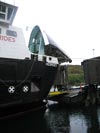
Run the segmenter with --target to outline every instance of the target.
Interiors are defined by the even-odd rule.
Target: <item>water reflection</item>
[[[100,133],[100,122],[98,118],[100,117],[100,111],[98,114],[98,110],[99,108],[94,107],[90,107],[90,108],[84,111],[84,113],[86,120],[87,125],[88,129],[87,127],[87,133]]]
[[[44,111],[40,111],[36,113],[33,112],[33,113],[18,117],[2,121],[0,121],[0,128],[3,133],[100,133],[100,107],[79,108],[74,108],[76,107],[70,108],[66,107],[62,107],[58,105],[57,106],[53,106],[45,110],[45,113]]]
[[[46,116],[45,114],[46,121],[47,119],[47,124],[50,129],[52,133],[100,133],[100,107],[96,108],[98,107],[81,108],[74,108],[76,107],[71,108],[63,107],[65,108],[60,107],[59,108],[55,108],[47,111]]]
[[[69,133],[70,129],[69,126],[70,128],[69,114],[63,110],[59,109],[57,109],[53,110],[53,111],[48,109],[46,113],[45,114],[45,118],[47,122],[47,124],[51,132],[52,133]]]

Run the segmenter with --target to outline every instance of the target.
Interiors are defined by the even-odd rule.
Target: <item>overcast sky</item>
[[[15,20],[13,24],[16,26],[22,27],[26,36],[28,31],[25,31],[25,26],[31,27],[35,27],[33,26],[38,25],[49,34],[54,41],[69,55],[72,60],[72,64],[81,64],[81,62],[85,59],[90,58],[96,56],[100,56],[100,5],[100,0],[4,0],[7,1],[11,1],[17,5],[19,6],[18,12],[17,12]]]

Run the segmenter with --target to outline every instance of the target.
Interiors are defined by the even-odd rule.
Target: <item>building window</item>
[[[1,12],[5,13],[6,11],[6,6],[0,5],[0,12]]]
[[[5,19],[6,7],[2,5],[0,5],[0,19]]]
[[[10,36],[17,37],[17,32],[15,31],[7,30],[6,33],[9,37]]]
[[[8,21],[10,19],[13,11],[13,8],[8,8],[8,12],[7,19]]]
[[[5,19],[5,14],[0,13],[0,19]]]
[[[2,31],[0,27],[0,34],[2,34]]]

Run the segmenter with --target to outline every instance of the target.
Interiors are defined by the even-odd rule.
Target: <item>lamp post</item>
[[[95,52],[94,54],[95,49],[91,49],[93,50],[93,58],[95,56]]]

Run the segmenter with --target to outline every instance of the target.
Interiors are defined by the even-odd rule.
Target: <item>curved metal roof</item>
[[[37,47],[37,52],[38,55],[39,53],[39,49],[42,49],[44,45],[44,52],[43,49],[41,53],[40,51],[40,55],[42,52],[42,54],[44,53],[46,55],[53,56],[58,58],[59,63],[68,62],[72,62],[71,58],[66,55],[64,51],[60,49],[58,45],[51,39],[51,37],[41,30],[39,26],[35,26],[32,31],[30,37],[29,42],[29,46],[28,44],[29,49],[33,54],[34,52],[34,51],[36,52],[35,50],[32,50],[33,44],[33,43],[38,46],[34,46]],[[40,40],[41,38],[41,42]],[[40,46],[41,44],[41,48]]]
[[[50,36],[46,34],[48,39],[49,44],[48,45],[47,47],[46,45],[47,49],[46,47],[47,52],[45,53],[48,53],[49,55],[49,53],[53,55],[54,56],[58,57],[59,62],[63,63],[64,62],[70,62],[71,64],[72,61],[70,57],[60,48],[59,47],[51,38]],[[53,50],[53,54],[52,52]]]

